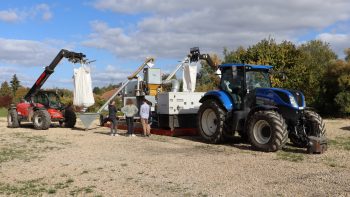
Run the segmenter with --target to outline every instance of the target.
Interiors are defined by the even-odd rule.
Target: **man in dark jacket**
[[[116,114],[117,110],[115,106],[115,101],[112,100],[109,104],[108,107],[109,112],[109,116],[108,117],[111,123],[111,134],[109,135],[114,136],[118,136],[117,132],[116,134],[117,127],[117,123]]]

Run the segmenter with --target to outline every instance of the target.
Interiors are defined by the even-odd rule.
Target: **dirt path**
[[[205,144],[197,138],[178,138],[153,135],[149,138],[119,136],[115,137],[108,136],[108,128],[98,128],[88,131],[55,128],[51,128],[47,131],[36,131],[29,127],[25,128],[13,129],[6,128],[6,120],[2,118],[0,122],[0,195],[12,195],[77,196],[267,196],[345,196],[350,194],[350,120],[327,120],[326,124],[329,137],[331,141],[329,150],[324,155],[307,155],[300,150],[289,147],[276,153],[267,153],[257,152],[249,149],[249,145],[237,142],[233,144],[215,145]]]

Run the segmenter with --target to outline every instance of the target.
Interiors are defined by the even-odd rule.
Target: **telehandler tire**
[[[34,112],[33,116],[33,120],[34,128],[38,130],[45,130],[49,129],[51,122],[51,118],[49,112],[45,110],[38,110]]]
[[[9,129],[10,128],[17,128],[19,127],[19,123],[18,116],[16,109],[10,109],[8,112],[7,119]]]
[[[258,111],[253,114],[248,121],[248,125],[247,130],[249,139],[251,144],[253,148],[260,151],[269,152],[274,152],[283,148],[286,143],[288,139],[288,135],[287,126],[283,117],[279,113],[275,111],[268,110],[266,111]]]
[[[222,107],[217,102],[217,101],[211,99],[206,101],[200,106],[200,107],[198,111],[198,122],[199,130],[201,135],[207,142],[212,143],[220,143],[224,141],[224,127],[226,115],[226,113]]]

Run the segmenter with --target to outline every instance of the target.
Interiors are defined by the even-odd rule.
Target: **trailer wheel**
[[[248,130],[247,130],[250,142],[254,149],[267,152],[273,152],[279,150],[286,144],[288,137],[287,125],[286,125],[285,121],[282,116],[278,113],[274,111],[258,111],[253,114],[248,121]]]
[[[33,120],[34,128],[38,130],[47,130],[50,126],[51,122],[51,118],[49,112],[45,110],[38,110],[34,112],[33,116]]]
[[[14,109],[10,109],[8,112],[7,119],[9,129],[10,128],[17,128],[19,127],[19,123],[17,111]]]
[[[310,136],[322,137],[326,135],[326,131],[325,124],[323,121],[322,117],[317,113],[313,111],[305,110],[304,114],[305,114],[306,121],[304,127],[305,125],[305,132],[308,138]],[[307,146],[307,139],[305,139],[300,136],[292,136],[291,135],[290,140],[294,146],[303,148]]]
[[[225,112],[219,104],[214,100],[206,100],[200,107],[198,113],[198,124],[200,133],[203,138],[207,141],[211,143],[219,143],[223,141],[224,139],[224,125],[226,114]]]
[[[66,109],[64,113],[64,119],[65,117],[64,126],[67,128],[74,128],[74,127],[76,123],[76,118],[77,118],[75,113],[74,111],[70,109]]]

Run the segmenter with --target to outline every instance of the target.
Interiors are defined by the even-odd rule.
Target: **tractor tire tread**
[[[7,116],[8,126],[10,128],[18,128],[20,126],[18,118],[18,115],[16,109],[10,109],[8,112],[8,118]],[[10,122],[10,116],[12,120],[11,124]]]
[[[198,122],[200,133],[205,140],[210,143],[217,144],[224,142],[225,140],[224,132],[225,126],[224,127],[226,117],[226,113],[218,103],[214,100],[206,100],[200,107],[198,113]],[[216,131],[214,135],[212,136],[206,136],[202,130],[201,124],[201,120],[202,114],[207,108],[211,108],[215,111],[216,109],[216,113],[218,116],[218,126]]]
[[[49,129],[49,128],[51,124],[51,119],[50,115],[47,110],[38,110],[34,112],[33,119],[34,128],[38,130],[45,130]],[[42,124],[39,125],[35,123],[36,116],[39,116],[39,114],[42,118]]]
[[[279,150],[283,148],[287,142],[288,138],[287,124],[286,123],[283,117],[278,112],[269,110],[270,111],[258,111],[253,114],[248,121],[248,136],[251,144],[254,149],[267,152],[274,152]],[[254,138],[253,129],[254,125],[257,121],[262,119],[268,122],[272,130],[271,138],[267,144],[259,144]]]

